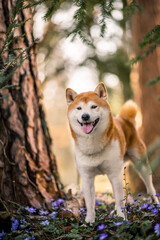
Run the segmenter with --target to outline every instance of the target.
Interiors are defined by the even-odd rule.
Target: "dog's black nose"
[[[86,113],[84,113],[81,118],[82,118],[83,121],[88,121],[90,119],[90,115]]]

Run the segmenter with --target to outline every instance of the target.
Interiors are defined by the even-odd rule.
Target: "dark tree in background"
[[[12,38],[16,38],[7,45],[7,51],[4,51],[0,58],[0,68],[3,69],[7,63],[7,59],[11,57],[15,57],[19,54],[18,49],[19,47],[22,51],[26,50],[26,52],[29,56],[16,71],[15,73],[10,75],[8,79],[8,85],[17,85],[19,86],[6,89],[0,90],[0,176],[0,197],[4,200],[8,200],[27,205],[28,204],[38,208],[44,206],[49,202],[51,198],[58,198],[61,194],[61,186],[57,170],[55,158],[51,152],[51,141],[45,119],[45,117],[42,105],[42,100],[40,90],[40,83],[37,77],[36,50],[32,34],[32,27],[33,23],[32,18],[32,12],[31,7],[27,9],[23,9],[15,18],[19,23],[26,21],[25,23],[15,28]],[[2,48],[8,30],[11,23],[12,12],[12,8],[16,1],[5,0],[0,0],[0,48]],[[5,74],[11,71],[14,66],[9,66],[9,67]],[[24,34],[20,39],[15,37]],[[1,88],[4,86],[1,83]],[[25,21],[30,18],[30,20]]]
[[[136,66],[138,75],[138,81],[137,85],[133,87],[134,92],[136,101],[140,107],[142,114],[142,136],[147,146],[153,143],[160,135],[160,103],[157,98],[160,96],[160,84],[158,83],[153,86],[148,86],[147,83],[151,80],[155,78],[160,75],[160,47],[158,47],[142,60],[138,62],[138,65]],[[138,0],[139,5],[143,8],[143,13],[137,13],[133,15],[131,23],[132,25],[133,45],[136,55],[143,54],[147,48],[140,50],[139,43],[142,42],[143,37],[160,23],[160,0],[150,0],[146,1],[142,0]],[[154,184],[158,193],[160,190],[159,182],[160,178],[160,167],[158,167],[153,175]],[[134,177],[134,185],[136,189],[143,190],[138,187],[142,186],[139,181],[135,181]],[[150,46],[154,46],[154,44],[159,44],[159,40],[157,37],[154,41],[150,42]]]
[[[143,128],[145,129],[143,133],[144,139],[147,145],[151,144],[160,134],[160,126],[159,122],[160,118],[160,102],[157,101],[157,98],[160,94],[160,84],[155,84],[157,85],[151,87],[147,86],[147,82],[159,75],[160,75],[160,65],[159,61],[160,53],[160,47],[157,47],[150,55],[146,57],[138,63],[139,82],[139,86],[141,90],[140,95],[137,100],[141,108],[142,113],[143,117]],[[137,55],[141,53],[139,46],[139,44],[142,40],[145,34],[153,29],[157,25],[160,23],[160,0],[150,0],[146,1],[140,0],[137,2],[143,7],[144,11],[143,13],[138,13],[133,16],[132,21],[132,29],[134,49]]]

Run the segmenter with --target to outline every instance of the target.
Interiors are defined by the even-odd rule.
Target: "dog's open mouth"
[[[81,126],[83,132],[87,134],[91,133],[97,124],[99,120],[99,118],[98,118],[93,122],[88,122],[82,123],[77,120],[78,122]]]

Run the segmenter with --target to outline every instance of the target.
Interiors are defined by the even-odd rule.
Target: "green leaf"
[[[26,238],[30,238],[31,237],[27,234],[23,234],[21,235],[20,235],[14,238],[16,240],[22,240]]]
[[[148,82],[147,81],[147,86],[151,86],[157,84],[160,80],[160,76],[157,76],[157,77],[153,79]]]

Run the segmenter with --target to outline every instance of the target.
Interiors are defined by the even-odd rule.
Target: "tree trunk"
[[[160,136],[160,103],[157,99],[160,94],[160,85],[159,83],[154,86],[150,87],[147,86],[147,81],[151,80],[160,75],[160,47],[156,47],[158,48],[151,54],[138,63],[133,69],[137,68],[137,73],[132,72],[133,89],[136,101],[137,101],[141,111],[142,115],[142,136],[147,146],[148,146],[156,140],[156,138]],[[160,23],[160,0],[147,0],[149,1],[142,0],[138,0],[138,2],[143,9],[143,13],[138,13],[133,16],[132,21],[132,26],[133,44],[136,55],[144,52],[140,50],[138,43],[143,39],[144,35]],[[154,184],[157,190],[160,191],[159,181],[160,171],[160,167],[154,175]]]
[[[35,44],[28,51],[29,56],[18,69],[9,80],[9,84],[17,84],[20,86],[0,91],[0,97],[4,97],[0,101],[0,128],[1,132],[0,137],[0,167],[1,171],[0,180],[0,195],[2,199],[17,202],[26,205],[30,205],[37,208],[44,207],[49,203],[51,198],[57,198],[61,196],[61,185],[57,171],[55,158],[51,152],[51,141],[45,119],[40,91],[40,83],[37,76],[36,53]],[[9,44],[8,51],[1,58],[1,70],[3,67],[9,53],[17,55],[17,51],[12,49],[18,48],[27,49],[33,42],[32,29],[33,25],[31,9],[25,9],[17,16],[20,22],[32,18],[24,24],[14,30],[15,37],[24,34],[25,36]],[[16,4],[16,0],[0,0],[0,49],[2,46],[3,42],[6,37],[6,32],[10,23],[10,16],[12,5]]]

